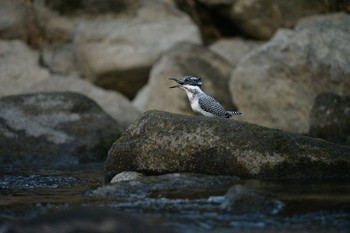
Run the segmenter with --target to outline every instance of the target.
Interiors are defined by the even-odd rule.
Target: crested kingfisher
[[[179,87],[185,91],[189,100],[191,107],[193,111],[201,114],[208,117],[218,117],[229,118],[235,115],[240,115],[243,113],[236,111],[226,111],[222,105],[212,97],[203,92],[201,88],[202,86],[202,82],[200,78],[192,76],[187,76],[178,79],[172,78],[168,79],[176,81],[179,85],[172,86],[171,88]]]

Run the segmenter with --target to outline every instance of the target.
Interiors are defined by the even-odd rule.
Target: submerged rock
[[[141,171],[145,173],[158,173],[185,172],[221,175],[233,175],[245,177],[270,178],[276,179],[291,178],[331,178],[350,177],[350,148],[308,137],[233,120],[219,118],[195,117],[156,111],[149,111],[132,124],[114,144],[109,151],[105,164],[105,180],[110,181],[113,176],[123,171]]]
[[[0,102],[0,162],[1,166],[7,166],[22,167],[26,166],[37,167],[47,167],[76,164],[80,162],[85,162],[102,161],[105,157],[111,143],[120,136],[121,132],[119,125],[94,102],[86,97],[77,93],[67,92],[55,92],[53,93],[40,93],[24,95],[1,97]]]
[[[142,198],[156,196],[166,196],[170,195],[175,196],[179,195],[182,196],[186,195],[190,196],[197,192],[204,191],[208,193],[208,190],[215,190],[224,187],[230,186],[239,179],[237,177],[229,176],[212,176],[196,174],[189,174],[173,173],[159,176],[140,176],[137,178],[130,180],[121,180],[112,184],[101,187],[88,193],[88,195],[103,197],[135,198]]]
[[[227,192],[223,201],[220,206],[220,208],[228,212],[235,214],[275,214],[279,213],[282,209],[284,205],[281,201],[275,199],[269,195],[264,194],[257,191],[253,189],[247,188],[241,185],[236,185],[231,188]]]

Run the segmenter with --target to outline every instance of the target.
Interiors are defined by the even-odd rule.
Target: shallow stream
[[[158,223],[172,228],[178,232],[271,232],[350,232],[350,184],[349,180],[305,181],[300,180],[279,182],[275,181],[241,180],[235,182],[245,186],[271,193],[285,205],[282,212],[276,215],[242,214],[238,215],[222,212],[219,207],[226,192],[231,187],[221,187],[214,190],[195,190],[182,193],[177,190],[155,193],[150,197],[137,199],[129,198],[106,198],[92,197],[85,194],[89,191],[103,185],[103,168],[100,163],[92,166],[75,168],[70,170],[40,170],[27,172],[23,171],[2,171],[0,175],[0,232],[5,232],[3,227],[8,222],[29,218],[61,208],[76,206],[105,206],[119,212],[135,215],[153,223]]]

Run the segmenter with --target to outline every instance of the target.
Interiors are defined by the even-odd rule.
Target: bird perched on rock
[[[234,115],[240,115],[243,113],[236,111],[226,111],[222,105],[212,97],[207,94],[201,90],[202,82],[200,78],[191,76],[187,76],[178,79],[172,78],[168,78],[175,81],[180,85],[173,86],[169,88],[173,88],[178,87],[186,91],[192,110],[205,116],[212,117],[216,116],[217,117],[231,118]]]

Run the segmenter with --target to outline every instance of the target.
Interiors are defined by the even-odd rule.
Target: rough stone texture
[[[105,164],[105,181],[110,181],[113,176],[123,171],[140,171],[146,173],[159,173],[186,172],[225,175],[235,175],[243,177],[269,178],[274,179],[297,178],[332,178],[349,177],[350,161],[350,148],[300,135],[267,128],[243,122],[219,118],[194,117],[155,111],[149,111],[131,125],[113,145],[109,151]]]
[[[8,96],[0,98],[0,164],[4,167],[23,167],[27,166],[36,167],[54,167],[64,165],[74,165],[80,162],[101,161],[105,159],[108,149],[113,141],[120,136],[121,132],[119,125],[111,117],[104,113],[100,107],[93,101],[79,94],[68,92],[58,92],[56,93],[40,93],[29,95]]]
[[[220,206],[220,208],[228,212],[235,214],[254,214],[258,215],[262,214],[266,215],[277,214],[282,210],[284,206],[283,202],[277,200],[270,195],[262,193],[250,188],[245,187],[241,185],[235,185],[230,188],[226,194],[224,199]]]
[[[14,40],[12,41],[8,41],[0,40],[0,71],[0,83],[1,81],[0,90],[0,96],[15,94],[19,93],[19,91],[23,89],[28,88],[36,84],[36,83],[49,77],[49,72],[45,69],[38,66],[39,56],[37,52],[29,47],[21,41]]]
[[[310,128],[309,132],[310,136],[322,138],[330,141],[350,146],[350,96],[341,96],[331,93],[325,93],[317,96],[314,103],[310,116]]]
[[[187,41],[195,43],[201,43],[200,35],[197,28],[187,15],[178,10],[171,1],[163,1],[153,0],[151,1],[140,1],[141,6],[134,14],[126,18],[98,17],[91,20],[86,18],[77,21],[77,28],[74,39],[77,48],[78,60],[81,69],[88,78],[97,84],[106,88],[117,90],[121,92],[131,99],[136,93],[147,81],[150,69],[153,63],[160,57],[161,53],[165,51],[178,42],[183,41]]]
[[[243,113],[242,119],[265,126],[295,132],[307,133],[309,128],[309,116],[315,97],[321,93],[332,92],[342,95],[350,95],[350,48],[349,44],[350,38],[350,16],[343,14],[326,15],[307,18],[299,22],[295,30],[279,30],[272,40],[245,57],[232,74],[230,85],[234,101]]]
[[[90,98],[97,102],[102,108],[105,111],[117,121],[123,129],[127,128],[132,122],[136,120],[141,114],[137,109],[133,107],[128,99],[124,96],[117,92],[113,91],[108,91],[94,85],[86,80],[78,79],[80,78],[69,77],[51,76],[51,77],[36,83],[32,86],[22,91],[25,93],[29,93],[41,91],[70,91],[79,93],[85,95]]]
[[[207,93],[212,96],[224,106],[228,110],[236,110],[236,109],[229,97],[228,83],[230,76],[232,67],[222,58],[206,48],[202,46],[189,43],[178,43],[163,55],[159,62],[156,63],[152,68],[149,83],[149,94],[145,109],[147,110],[154,109],[168,111],[178,113],[194,114],[190,107],[186,93],[180,89],[169,89],[168,87],[177,84],[174,82],[168,78],[177,78],[188,75],[194,75],[202,78],[203,84],[203,90]]]
[[[154,224],[149,223],[145,220],[125,214],[119,213],[110,209],[99,207],[75,207],[71,208],[63,208],[57,211],[52,211],[44,215],[40,215],[34,218],[20,221],[13,221],[5,227],[4,232],[19,233],[35,233],[39,232],[44,233],[76,233],[80,232],[93,233],[114,233],[118,232],[120,233],[124,232],[143,233],[155,232],[164,233],[173,233],[171,229]]]
[[[235,39],[224,39],[216,42],[212,44],[209,48],[214,52],[223,57],[229,63],[230,63],[233,68],[235,68],[242,58],[246,54],[262,45],[264,43],[260,42],[251,40]]]

